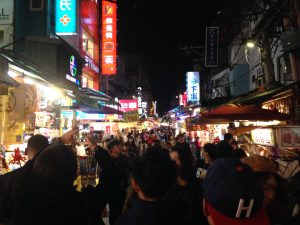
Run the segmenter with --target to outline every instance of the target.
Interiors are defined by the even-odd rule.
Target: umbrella
[[[273,110],[262,109],[262,108],[255,105],[245,106],[240,106],[233,104],[227,104],[218,107],[215,109],[202,113],[202,115],[208,118],[220,118],[232,120],[242,120],[263,121],[279,120],[282,121],[289,120],[290,116],[286,114]]]

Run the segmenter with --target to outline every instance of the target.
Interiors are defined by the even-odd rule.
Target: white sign
[[[3,25],[8,25],[13,23],[13,9],[14,1],[12,0],[0,0],[0,24]]]
[[[187,97],[188,101],[195,103],[199,103],[200,99],[200,95],[199,78],[199,72],[187,72],[186,77],[187,75]]]
[[[251,131],[251,135],[253,143],[256,144],[264,145],[269,146],[273,146],[275,145],[274,141],[273,130],[268,128],[264,128],[266,129],[256,129]]]
[[[99,73],[100,69],[99,68],[89,56],[85,55],[85,63],[86,61],[85,65],[97,73]]]

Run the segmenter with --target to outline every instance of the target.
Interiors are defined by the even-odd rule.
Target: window
[[[93,41],[91,37],[85,33],[83,33],[82,38],[82,48],[85,53],[93,59],[94,53],[94,45]]]
[[[82,87],[85,88],[94,89],[94,85],[93,78],[85,74],[82,78]]]
[[[44,0],[30,0],[30,10],[33,11],[42,11],[44,7]]]

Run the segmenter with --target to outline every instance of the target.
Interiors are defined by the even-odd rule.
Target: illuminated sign
[[[98,74],[100,71],[100,69],[99,68],[89,56],[85,55],[85,60],[86,64],[84,64]]]
[[[77,119],[88,120],[105,120],[105,114],[91,114],[79,111],[76,111],[76,117]]]
[[[265,128],[267,129],[256,129],[251,131],[251,135],[253,143],[256,144],[269,146],[273,146],[275,145],[273,133],[273,130],[271,129]]]
[[[72,55],[70,56],[69,67],[69,71],[66,75],[66,79],[74,83],[79,86],[80,84],[80,79],[78,79],[78,66],[77,61],[74,55]]]
[[[199,103],[200,99],[200,95],[199,78],[199,72],[187,72],[187,100],[194,103]]]
[[[117,54],[116,47],[116,21],[117,23],[116,16],[116,12],[117,6],[116,8],[116,3],[106,1],[102,1],[102,74],[107,75],[115,75],[116,73],[116,52]]]
[[[179,97],[179,105],[186,107],[187,105],[187,94],[185,91],[184,94],[180,94]]]
[[[138,110],[138,103],[137,99],[130,99],[128,100],[119,100],[120,106],[121,104],[121,109],[123,112],[127,112],[131,111]]]
[[[55,3],[55,32],[60,35],[72,35],[77,33],[77,0],[56,0]]]

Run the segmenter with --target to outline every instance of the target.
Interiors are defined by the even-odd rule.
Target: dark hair
[[[232,152],[232,157],[235,158],[240,159],[244,157],[248,157],[247,156],[244,150],[240,148],[238,148]]]
[[[232,156],[232,152],[233,150],[231,145],[225,141],[223,141],[219,142],[216,146],[216,155],[217,159],[220,158],[225,158],[230,157]]]
[[[140,158],[134,161],[132,166],[131,175],[137,184],[140,186],[141,190],[145,196],[150,197],[160,198],[175,184],[176,180],[176,171],[175,164],[170,158],[168,152],[164,151],[161,147],[157,145],[153,147],[150,147],[148,151]]]
[[[232,139],[233,139],[233,135],[230,133],[225,133],[224,136],[224,141],[228,141]]]
[[[215,160],[217,158],[216,153],[216,145],[215,145],[211,143],[208,143],[203,146],[203,150],[208,153],[209,157],[213,160]]]
[[[233,145],[237,145],[238,147],[238,142],[234,140],[230,143]]]
[[[51,145],[42,151],[36,158],[33,165],[33,173],[37,180],[46,187],[52,189],[62,191],[71,187],[72,187],[73,182],[76,178],[77,174],[77,161],[76,156],[73,151],[64,145],[60,144]]]
[[[110,141],[107,146],[108,150],[111,150],[114,146],[119,145],[122,143],[116,139],[115,139],[111,141]]]
[[[28,149],[33,151],[37,153],[38,152],[41,150],[42,150],[48,146],[49,145],[49,141],[48,140],[45,136],[38,134],[35,135],[29,138],[27,145],[27,147]]]
[[[179,159],[181,163],[181,167],[179,169],[179,174],[183,180],[192,181],[194,177],[194,159],[192,153],[189,149],[183,148],[177,148],[175,147],[171,149],[171,152],[177,152],[178,154]]]

